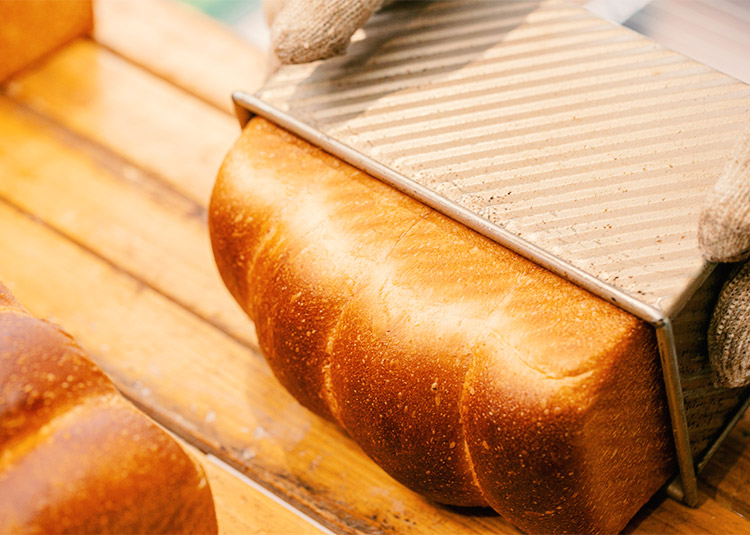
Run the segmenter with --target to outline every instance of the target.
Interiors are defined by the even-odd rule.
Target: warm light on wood
[[[192,36],[201,34],[235,61],[250,61],[260,73],[263,56],[223,32],[217,25],[166,1],[105,0],[94,39],[81,38],[9,79],[0,94],[0,279],[38,316],[52,318],[71,332],[128,397],[165,427],[198,449],[213,488],[220,532],[278,535],[316,532],[317,528],[204,458],[211,452],[326,526],[340,533],[437,534],[519,533],[491,511],[462,511],[435,505],[400,486],[374,464],[336,427],[310,413],[293,400],[274,378],[259,352],[254,330],[221,283],[212,258],[205,222],[207,202],[221,161],[240,132],[229,106],[228,77],[213,74],[223,58],[195,52]],[[701,505],[695,511],[671,500],[657,497],[640,511],[625,531],[636,533],[748,533],[750,508],[747,491],[750,463],[750,421],[746,415],[707,468],[701,482]],[[138,31],[138,19],[159,18],[149,31]]]

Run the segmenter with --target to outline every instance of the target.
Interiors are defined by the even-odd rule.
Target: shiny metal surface
[[[259,92],[260,99],[436,193],[492,224],[554,255],[570,265],[659,310],[671,309],[706,267],[697,247],[696,232],[700,203],[716,179],[740,129],[742,115],[750,112],[750,88],[734,79],[663,48],[636,33],[597,18],[582,9],[561,1],[465,1],[461,2],[411,3],[380,14],[364,32],[367,37],[352,45],[351,54],[327,62],[284,68]]]

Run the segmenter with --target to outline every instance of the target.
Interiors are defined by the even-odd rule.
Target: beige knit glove
[[[718,386],[737,387],[750,384],[750,260],[750,170],[750,120],[747,127],[723,173],[707,199],[699,223],[699,242],[704,255],[709,260],[715,262],[742,262],[735,266],[723,287],[712,317],[708,334],[709,356]]]
[[[343,54],[347,48],[351,37],[356,30],[361,27],[382,4],[384,0],[265,0],[264,6],[266,17],[271,29],[272,50],[280,62],[284,64],[304,63]]]

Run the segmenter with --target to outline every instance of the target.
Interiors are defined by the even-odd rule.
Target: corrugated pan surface
[[[634,32],[602,20],[576,6],[560,1],[464,1],[400,2],[376,15],[352,46],[347,56],[322,63],[284,68],[261,91],[259,98],[398,172],[605,283],[654,308],[668,313],[688,296],[707,271],[697,246],[697,221],[703,197],[715,182],[750,110],[750,86],[661,47]]]

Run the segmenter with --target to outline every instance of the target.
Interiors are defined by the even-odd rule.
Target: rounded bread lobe
[[[467,379],[466,414],[469,448],[479,480],[493,508],[511,522],[529,532],[580,533],[613,533],[621,531],[627,521],[675,470],[672,439],[665,424],[668,418],[661,381],[661,371],[657,360],[642,358],[656,351],[655,341],[649,328],[641,323],[615,346],[601,365],[581,374],[569,376],[549,376],[521,363],[501,365],[494,354],[504,343],[492,339],[480,350]],[[548,330],[539,336],[555,336]]]
[[[117,393],[103,398],[88,398],[41,428],[14,451],[4,453],[0,460],[0,495],[4,496],[0,514],[2,532],[45,533],[217,533],[210,488],[202,472],[171,438],[140,414]]]
[[[211,492],[203,470],[172,438],[137,410],[119,394],[109,379],[87,356],[71,337],[57,326],[30,316],[0,283],[0,533],[218,533]]]
[[[86,396],[112,395],[115,390],[108,378],[85,355],[68,334],[53,325],[33,318],[19,308],[7,309],[3,312],[0,307],[0,403],[0,452],[36,432],[46,422],[69,409]]]
[[[250,121],[222,167],[211,203],[209,222],[218,267],[231,292],[252,318],[272,370],[293,395],[314,411],[338,422],[381,467],[407,486],[437,501],[459,505],[488,504],[525,530],[594,532],[621,529],[640,506],[665,482],[675,466],[654,331],[637,319],[257,117]]]
[[[464,336],[454,333],[448,324],[451,320],[435,310],[409,312],[398,306],[391,307],[389,299],[401,293],[392,288],[364,292],[351,301],[344,312],[332,348],[330,372],[333,398],[337,400],[339,420],[363,450],[389,474],[413,490],[442,503],[464,506],[488,505],[475,481],[467,450],[459,411],[464,379],[471,357]],[[447,327],[442,333],[424,337],[418,326],[425,323]]]
[[[261,348],[280,382],[305,406],[328,419],[334,420],[325,372],[329,366],[331,337],[344,306],[369,279],[368,268],[379,259],[372,256],[373,244],[397,241],[403,230],[393,225],[375,225],[361,214],[370,214],[382,221],[393,220],[393,203],[409,202],[385,186],[381,186],[385,199],[378,195],[364,196],[344,186],[352,181],[359,182],[367,179],[335,159],[320,160],[309,157],[309,146],[285,132],[277,131],[279,137],[241,137],[223,163],[209,206],[209,229],[217,267],[228,288],[255,323]],[[300,186],[299,176],[305,176],[304,189],[312,199],[296,197],[292,192]],[[280,158],[277,151],[280,139],[296,149]],[[339,221],[333,221],[329,215],[332,208],[343,215]],[[412,224],[413,212],[409,212],[405,228]],[[331,180],[341,187],[330,187]]]

